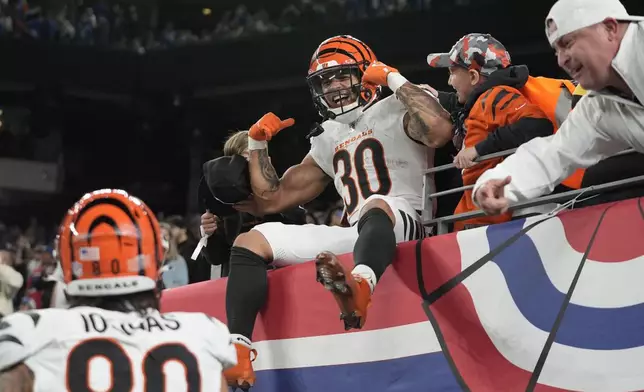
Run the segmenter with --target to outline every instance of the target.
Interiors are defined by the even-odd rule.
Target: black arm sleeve
[[[547,118],[531,118],[525,117],[512,124],[498,128],[489,134],[487,138],[475,146],[478,155],[481,156],[506,150],[519,147],[522,144],[536,137],[546,137],[552,135],[554,131],[553,124]]]

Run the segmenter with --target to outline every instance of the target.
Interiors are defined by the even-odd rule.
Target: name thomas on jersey
[[[145,313],[132,312],[126,313],[109,311],[90,307],[78,307],[69,309],[53,309],[16,313],[4,318],[0,323],[0,372],[24,362],[34,374],[34,392],[82,391],[108,389],[116,391],[187,390],[204,390],[220,385],[222,369],[236,364],[236,352],[227,328],[218,320],[200,313],[161,313],[153,309]]]
[[[91,312],[87,314],[81,314],[82,322],[86,333],[96,332],[100,334],[105,333],[109,328],[123,333],[129,336],[131,336],[138,332],[147,332],[149,333],[170,331],[178,331],[182,326],[181,322],[173,314],[161,314],[157,316],[149,315],[144,316],[135,322],[119,322],[116,320],[110,320],[97,313]]]

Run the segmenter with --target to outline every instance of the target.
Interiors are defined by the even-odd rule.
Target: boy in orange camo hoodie
[[[552,123],[538,106],[529,102],[520,90],[528,82],[529,72],[526,66],[512,66],[510,55],[502,44],[490,35],[474,33],[465,36],[456,43],[449,53],[431,54],[427,58],[430,66],[436,68],[449,68],[449,84],[456,90],[453,99],[444,99],[440,101],[455,101],[464,106],[454,114],[453,108],[446,108],[452,115],[455,126],[454,144],[461,150],[454,160],[455,165],[462,170],[463,185],[473,185],[481,174],[501,162],[502,158],[493,159],[478,163],[473,162],[477,157],[506,149],[515,148],[533,138],[552,135],[554,129]],[[511,212],[497,216],[486,216],[455,223],[454,229],[459,230],[511,220]],[[471,190],[466,190],[455,210],[456,214],[478,210],[472,201]]]

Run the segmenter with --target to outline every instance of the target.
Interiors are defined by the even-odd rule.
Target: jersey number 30
[[[343,149],[336,152],[333,159],[334,169],[336,174],[341,163],[343,167],[343,174],[341,178],[343,185],[347,187],[350,200],[344,200],[346,207],[346,214],[351,216],[358,204],[358,190],[363,200],[374,194],[386,195],[391,191],[392,184],[385,158],[384,149],[380,142],[373,138],[369,138],[364,140],[356,147],[353,162],[351,156],[347,150]],[[365,155],[366,149],[370,151],[372,159],[372,164],[379,184],[377,189],[372,189],[367,171],[365,167]],[[353,166],[355,169],[355,180],[353,176]]]
[[[92,359],[102,358],[110,362],[111,384],[108,390],[112,392],[131,391],[134,386],[133,371],[143,371],[144,391],[165,391],[166,380],[163,367],[169,361],[176,361],[184,365],[186,372],[186,380],[189,392],[199,392],[201,387],[201,378],[196,357],[184,345],[177,343],[163,344],[155,347],[146,353],[143,360],[142,367],[134,367],[124,349],[114,340],[98,338],[84,341],[75,347],[70,353],[68,357],[66,374],[68,391],[73,392],[89,392],[94,390],[89,383],[89,364]]]

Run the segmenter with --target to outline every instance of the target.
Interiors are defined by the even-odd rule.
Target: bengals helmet
[[[60,261],[68,294],[72,296],[85,296],[90,297],[123,295],[156,289],[160,267],[164,256],[160,227],[156,217],[146,204],[122,190],[104,189],[86,194],[68,211],[59,228],[57,240],[57,255]]]
[[[355,121],[366,108],[377,100],[381,93],[381,86],[366,86],[362,84],[362,77],[367,67],[377,59],[373,51],[363,42],[349,35],[340,35],[328,39],[322,42],[312,56],[308,72],[307,80],[316,108],[324,120],[331,119],[347,124]],[[342,88],[330,91],[323,92],[323,84],[338,76],[349,76],[353,77],[350,88]],[[357,97],[355,101],[343,104],[342,99],[347,96],[353,95]],[[330,99],[335,99],[340,102],[339,107],[330,107],[336,105],[329,105]]]

